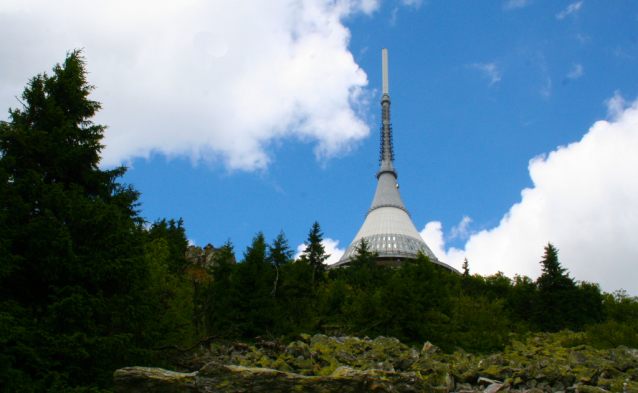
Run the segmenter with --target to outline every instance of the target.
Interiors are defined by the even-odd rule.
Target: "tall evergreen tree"
[[[92,89],[86,79],[85,61],[80,51],[72,51],[62,65],[55,65],[52,75],[42,74],[31,79],[22,95],[23,108],[10,110],[10,121],[0,123],[0,229],[0,360],[4,377],[0,379],[0,391],[31,391],[62,390],[85,386],[109,386],[113,369],[137,362],[148,363],[137,349],[150,343],[144,324],[151,319],[149,305],[139,300],[148,279],[148,267],[144,255],[144,234],[136,208],[139,194],[131,187],[116,182],[126,172],[124,167],[105,171],[98,168],[104,127],[90,121],[101,106],[88,98]]]
[[[280,267],[290,260],[295,252],[288,246],[288,241],[283,231],[281,231],[277,238],[273,240],[273,244],[268,247],[268,259],[276,269],[276,276],[271,294],[275,298],[280,279]]]
[[[577,289],[573,279],[569,277],[567,270],[562,267],[558,259],[558,251],[552,243],[547,244],[543,258],[540,263],[542,266],[542,274],[537,280],[540,302],[537,311],[538,321],[541,328],[545,331],[556,331],[568,327],[573,327],[571,315],[577,304]]]
[[[542,273],[537,281],[540,291],[555,291],[572,288],[575,285],[573,279],[569,277],[569,274],[566,269],[562,267],[558,259],[558,251],[553,244],[549,243],[545,248],[545,253],[540,263],[542,266]]]
[[[239,310],[239,295],[233,281],[236,269],[234,247],[230,239],[217,251],[213,258],[213,267],[211,268],[213,279],[207,298],[199,304],[204,310],[206,317],[205,323],[207,335],[226,333],[233,329],[233,323],[238,318]]]
[[[305,243],[306,247],[304,252],[307,257],[308,262],[312,267],[312,283],[315,282],[316,273],[325,270],[325,266],[324,261],[328,259],[330,255],[325,253],[325,249],[322,243],[323,237],[319,223],[316,221],[309,232],[308,239]]]
[[[244,337],[254,337],[262,334],[267,330],[271,331],[274,317],[273,312],[274,300],[270,295],[276,274],[274,266],[267,259],[268,246],[262,233],[258,232],[245,252],[243,261],[237,264],[233,285],[240,299],[240,328]]]

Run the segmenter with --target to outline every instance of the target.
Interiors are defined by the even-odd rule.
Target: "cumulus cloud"
[[[572,69],[567,76],[567,78],[573,79],[577,79],[583,76],[583,68],[581,64],[574,64],[573,68]]]
[[[567,15],[574,14],[580,9],[583,3],[583,1],[578,1],[580,2],[573,3],[569,5],[566,9],[556,14],[556,18],[560,20],[560,19],[564,19]]]
[[[453,248],[445,250],[443,233],[439,222],[429,222],[421,233],[439,259],[459,268],[467,255],[472,271],[486,275],[501,271],[510,277],[516,274],[537,278],[541,274],[540,264],[544,246],[551,241],[559,250],[559,258],[563,266],[578,280],[600,283],[603,290],[610,292],[622,288],[634,295],[638,295],[638,243],[635,238],[638,231],[638,127],[638,100],[628,105],[617,93],[608,103],[611,121],[597,121],[579,141],[553,151],[549,155],[537,157],[530,161],[529,170],[534,186],[522,191],[522,201],[514,205],[495,228],[472,234],[462,250]]]
[[[486,78],[490,81],[490,86],[497,82],[501,81],[501,72],[497,68],[496,63],[475,63],[470,66],[475,69],[481,70]]]
[[[433,221],[426,224],[425,228],[420,233],[421,236],[431,250],[438,259],[455,267],[459,267],[462,265],[457,263],[458,259],[462,261],[465,257],[464,251],[453,247],[446,250],[444,235],[441,222]],[[465,219],[465,216],[461,222],[462,224]]]
[[[531,2],[528,0],[509,0],[503,4],[503,9],[505,10],[509,10],[521,8],[528,6]]]
[[[348,49],[350,32],[340,21],[355,13],[370,13],[378,9],[378,0],[307,0],[292,2],[286,0],[229,2],[221,1],[158,2],[147,0],[119,0],[104,2],[67,1],[55,4],[41,0],[5,1],[0,18],[0,33],[12,40],[2,40],[0,48],[3,70],[0,80],[0,107],[16,107],[13,96],[19,95],[28,79],[62,61],[67,49],[83,48],[88,61],[89,81],[98,87],[93,97],[104,105],[96,121],[109,126],[104,140],[103,165],[112,166],[156,153],[169,156],[189,155],[194,163],[211,160],[221,162],[230,169],[253,170],[266,167],[273,159],[273,142],[287,137],[315,144],[315,155],[321,160],[341,153],[369,134],[369,127],[360,119],[367,106],[367,76],[357,65]]]
[[[346,250],[344,247],[344,249],[338,248],[339,241],[328,238],[324,238],[321,243],[324,247],[325,253],[331,255],[325,262],[328,266],[338,262],[341,257]],[[294,259],[298,259],[302,254],[307,245],[302,244],[297,247],[297,252],[294,257]]]

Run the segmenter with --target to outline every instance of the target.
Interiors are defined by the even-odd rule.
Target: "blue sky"
[[[61,61],[68,49],[84,48],[95,99],[104,104],[96,121],[107,126],[103,166],[129,165],[125,180],[142,192],[142,215],[151,221],[161,218],[183,218],[188,236],[196,245],[221,245],[230,237],[239,257],[258,230],[271,240],[283,229],[293,248],[303,243],[314,220],[319,221],[334,255],[346,248],[362,224],[375,192],[378,163],[382,47],[388,47],[395,155],[402,196],[416,227],[439,258],[458,268],[466,255],[473,272],[490,275],[498,271],[538,276],[543,247],[550,240],[560,251],[561,260],[576,279],[599,282],[607,292],[622,288],[638,296],[635,277],[638,273],[638,108],[638,4],[634,1],[440,1],[328,0],[162,3],[144,1],[70,2],[55,8],[41,0],[5,1],[0,4],[0,31],[5,39],[0,44],[0,107],[14,107],[27,79]]]

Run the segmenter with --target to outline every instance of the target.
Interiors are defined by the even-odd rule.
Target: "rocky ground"
[[[420,350],[401,343],[395,338],[378,337],[373,340],[367,338],[314,336],[301,335],[301,339],[284,346],[274,342],[263,342],[252,345],[237,343],[225,345],[214,344],[189,358],[184,364],[192,372],[177,372],[154,368],[132,367],[116,370],[114,377],[116,392],[369,392],[506,392],[526,392],[530,393],[553,392],[638,392],[638,350],[621,347],[609,350],[597,350],[587,345],[576,345],[584,340],[580,333],[562,332],[531,336],[522,342],[514,341],[501,353],[485,356],[472,355],[460,350],[452,354],[445,354],[428,342]]]

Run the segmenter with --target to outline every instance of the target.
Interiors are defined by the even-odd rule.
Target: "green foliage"
[[[147,232],[137,211],[139,192],[116,181],[126,172],[124,167],[103,171],[98,166],[104,127],[90,121],[101,105],[88,98],[93,87],[87,84],[85,62],[79,50],[68,54],[64,64],[54,66],[52,75],[42,74],[31,79],[22,95],[23,108],[10,111],[10,121],[0,124],[0,208],[0,373],[0,392],[31,392],[52,391],[97,392],[110,387],[113,370],[132,364],[153,365],[160,364],[150,349],[155,344],[168,341],[180,343],[193,337],[189,310],[192,295],[188,282],[177,267],[183,266],[186,241],[182,223],[159,221]]]
[[[309,233],[307,242],[305,242],[306,247],[303,253],[306,255],[308,263],[312,266],[313,271],[312,278],[312,283],[314,284],[317,272],[321,272],[325,271],[325,266],[324,261],[328,259],[330,255],[325,254],[325,249],[322,243],[323,237],[319,223],[315,221]]]
[[[355,256],[351,259],[350,268],[344,271],[340,269],[338,272],[343,274],[349,284],[362,289],[378,287],[379,280],[384,280],[380,277],[388,270],[382,268],[377,262],[378,256],[378,252],[369,252],[369,245],[364,238],[362,239],[355,249]]]
[[[587,343],[598,349],[606,349],[615,348],[622,345],[632,348],[638,348],[638,329],[626,323],[620,323],[613,319],[611,319],[602,323],[588,326],[586,330],[586,335]]]
[[[463,270],[462,274],[464,277],[468,277],[470,275],[469,262],[467,258],[465,258],[462,267]]]
[[[638,328],[638,297],[631,297],[623,290],[619,290],[611,294],[605,294],[603,304],[604,313],[607,319],[611,319],[618,322],[632,325],[634,328]]]
[[[471,352],[485,353],[502,348],[508,343],[509,321],[504,311],[505,305],[505,299],[490,300],[485,297],[471,297],[464,295],[460,295],[454,298],[454,308],[451,323],[454,327],[450,330],[455,332],[453,336],[448,338],[451,344]]]
[[[182,274],[188,266],[188,262],[185,258],[185,254],[188,246],[188,240],[185,234],[185,230],[182,219],[176,221],[172,219],[168,221],[165,219],[155,221],[151,226],[149,232],[149,236],[150,240],[154,240],[162,238],[166,240],[169,254],[167,260],[170,272],[176,274]]]
[[[6,391],[26,391],[63,390],[83,386],[105,387],[109,385],[113,369],[134,362],[146,362],[146,352],[140,348],[148,344],[150,337],[144,328],[145,320],[150,318],[151,306],[135,302],[144,291],[149,278],[147,261],[144,256],[144,232],[136,210],[138,194],[133,188],[116,182],[126,169],[103,171],[97,167],[104,127],[90,122],[101,104],[87,99],[92,88],[86,81],[85,61],[78,50],[69,54],[63,65],[56,65],[51,76],[44,74],[32,78],[22,96],[24,108],[9,111],[11,121],[0,126],[0,158],[2,221],[2,274],[0,278],[0,307],[3,311],[2,366],[10,377],[0,382],[0,389]]]
[[[540,262],[543,267],[541,276],[537,280],[538,295],[537,306],[535,310],[535,318],[538,325],[543,331],[555,332],[567,328],[573,330],[582,330],[586,324],[603,321],[602,297],[599,286],[585,282],[578,284],[570,277],[566,269],[562,267],[558,259],[558,251],[550,242],[545,248],[544,259]]]
[[[239,313],[237,304],[239,297],[237,290],[233,284],[233,280],[235,276],[235,262],[234,247],[229,239],[219,250],[219,251],[213,258],[213,267],[209,268],[212,276],[205,292],[205,300],[194,299],[195,306],[201,308],[201,313],[205,315],[205,319],[203,322],[208,336],[221,333],[225,333],[230,330]],[[193,283],[196,284],[198,280],[193,277]]]
[[[147,302],[153,306],[154,321],[149,321],[148,330],[156,346],[176,344],[185,345],[197,338],[195,326],[192,322],[194,310],[194,305],[192,300],[194,296],[194,288],[186,274],[171,272],[171,262],[175,262],[171,256],[169,241],[165,238],[158,238],[146,244],[146,257],[149,269],[149,279],[145,294]]]
[[[291,259],[294,252],[288,245],[288,241],[285,235],[282,231],[269,247],[268,252],[268,261],[275,267],[276,273],[276,277],[273,285],[272,296],[276,298],[277,289],[280,279],[280,267],[286,263]]]
[[[572,289],[575,285],[573,279],[569,277],[567,270],[563,268],[558,260],[558,250],[550,243],[545,247],[545,252],[543,259],[540,263],[542,266],[542,273],[537,282],[540,292],[546,294],[553,294]]]

